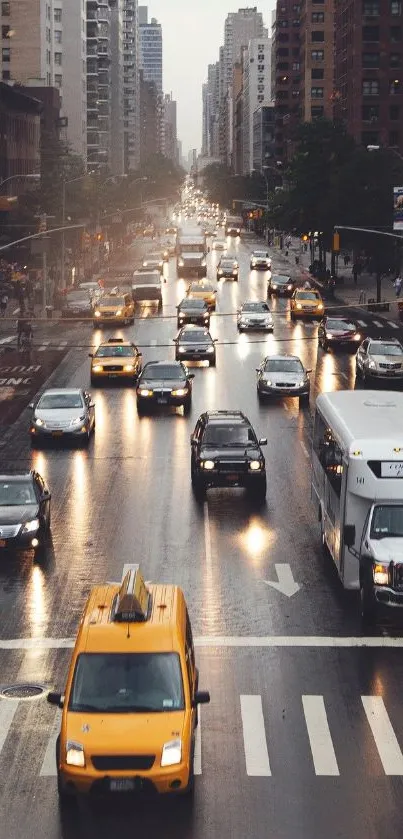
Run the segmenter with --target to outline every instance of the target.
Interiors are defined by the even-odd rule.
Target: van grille
[[[147,770],[151,769],[155,761],[155,755],[99,755],[95,756],[90,756],[94,767],[99,771],[110,771]]]

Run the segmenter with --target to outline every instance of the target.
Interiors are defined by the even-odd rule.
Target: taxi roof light
[[[144,622],[148,619],[149,613],[151,596],[149,591],[142,576],[138,565],[133,565],[124,578],[118,593],[113,618],[114,622]]]
[[[108,339],[108,343],[124,343],[124,339],[120,338],[119,338],[113,337],[115,338],[110,338]]]

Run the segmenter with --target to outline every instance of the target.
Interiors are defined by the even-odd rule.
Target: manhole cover
[[[40,698],[44,695],[47,689],[43,686],[35,684],[15,684],[17,685],[12,685],[2,688],[0,692],[0,697],[7,699],[27,700]]]

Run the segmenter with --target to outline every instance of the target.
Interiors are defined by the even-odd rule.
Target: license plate
[[[168,401],[167,398],[158,398],[157,400],[158,404],[167,404]]]
[[[227,480],[232,482],[240,480],[239,479],[239,475],[235,473],[231,473],[226,476]]]
[[[117,377],[117,373],[109,373],[109,377],[111,378],[115,378]]]
[[[5,548],[7,543],[5,539],[0,539],[0,548]]]
[[[111,779],[109,783],[109,788],[111,792],[127,792],[134,791],[135,787],[135,779],[130,779],[125,778],[121,779]]]
[[[59,437],[63,436],[63,431],[53,431],[52,434],[53,437]]]

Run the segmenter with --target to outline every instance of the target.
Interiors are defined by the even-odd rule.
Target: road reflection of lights
[[[261,346],[262,351],[270,355],[278,354],[284,352],[284,345],[279,343],[279,342],[272,333],[266,333],[265,342]]]
[[[136,419],[137,415],[136,398],[135,390],[131,388],[127,388],[124,393],[123,398],[122,434],[122,438],[124,442],[124,447],[129,446],[130,452],[132,452],[136,436]]]
[[[246,334],[241,332],[238,337],[237,348],[238,357],[242,360],[246,359],[249,354],[250,354],[251,350],[251,345]]]
[[[27,597],[30,628],[30,637],[37,638],[46,636],[48,627],[49,614],[46,608],[45,587],[45,580],[43,571],[41,567],[37,565],[33,565]]]
[[[98,392],[93,391],[92,395],[95,403],[96,430],[95,435],[95,445],[104,444],[110,417],[107,407],[107,401],[105,395],[102,391]]]
[[[338,379],[335,358],[333,354],[326,354],[323,358],[322,367],[317,370],[316,383],[319,392],[331,392],[339,389],[340,380]]]
[[[184,279],[182,278],[177,280],[176,287],[176,299],[178,304],[182,301],[186,294],[187,285]]]
[[[259,565],[266,557],[268,547],[273,544],[275,537],[272,531],[271,532],[262,521],[256,518],[252,518],[249,523],[247,529],[242,532],[239,537],[243,548],[254,565]]]
[[[40,474],[46,482],[48,480],[47,469],[47,461],[44,452],[36,450],[37,451],[32,452],[32,468]]]

